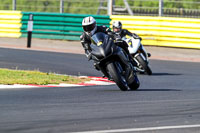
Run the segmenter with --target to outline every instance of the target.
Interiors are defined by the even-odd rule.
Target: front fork
[[[137,65],[135,68],[137,72],[145,72],[145,70],[141,68],[140,62],[137,60],[137,56],[141,56],[144,60],[145,57],[142,55],[144,54],[138,53],[136,55],[135,54],[133,58]]]
[[[136,70],[135,71],[134,65],[132,59],[130,59],[129,55],[128,55],[124,52],[126,51],[120,50],[118,54],[121,61],[123,63],[125,67],[125,75],[123,74],[125,77],[128,83],[128,84],[133,82],[134,78],[133,77]]]
[[[141,45],[138,50],[137,53],[132,55],[135,61],[135,63],[136,61],[138,65],[139,63],[136,59],[137,56],[141,56],[143,59],[144,60],[148,63],[149,63],[148,56],[146,51],[144,47]]]
[[[147,61],[148,63],[148,56],[146,51],[144,47],[141,45],[139,49],[139,52],[137,53],[143,53],[141,55],[143,59]]]
[[[145,70],[141,68],[140,62],[137,60],[137,58],[139,55],[142,59],[143,57],[144,62],[145,60],[147,64],[149,63],[148,56],[143,46],[141,45],[136,54],[132,55],[134,60],[137,64],[136,71],[141,72],[145,72]]]

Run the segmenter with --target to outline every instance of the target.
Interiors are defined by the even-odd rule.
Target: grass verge
[[[88,81],[91,79],[85,78],[81,78],[73,76],[61,75],[56,74],[52,73],[46,73],[37,71],[33,71],[17,70],[4,69],[0,69],[0,84],[8,85],[19,84],[25,84],[23,85],[32,84],[39,85],[56,84],[62,83],[71,84],[81,83],[83,82]]]

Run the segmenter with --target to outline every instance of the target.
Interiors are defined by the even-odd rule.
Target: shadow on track
[[[152,92],[154,92],[152,91],[157,92],[163,92],[167,91],[165,92],[170,91],[181,91],[183,90],[173,89],[141,89],[139,88],[138,90],[134,90],[124,91],[126,92],[137,92],[142,91],[146,92],[144,91],[149,92],[147,91]],[[110,92],[124,92],[122,91],[121,91],[117,88],[113,89],[112,87],[112,89],[108,89],[104,90],[103,91]],[[102,88],[101,90],[102,92]]]
[[[137,90],[135,91],[180,91],[182,90],[174,89],[139,89]]]
[[[153,73],[152,76],[179,76],[183,74],[170,73]]]

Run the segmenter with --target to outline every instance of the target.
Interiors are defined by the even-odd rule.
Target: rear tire
[[[115,63],[111,63],[107,65],[107,69],[109,74],[110,74],[111,77],[120,89],[122,91],[127,91],[128,90],[128,86],[125,79],[120,73],[120,72],[117,68],[117,67]]]
[[[136,57],[136,58],[142,67],[148,75],[152,75],[152,71],[147,62],[148,61],[145,61],[140,55]]]

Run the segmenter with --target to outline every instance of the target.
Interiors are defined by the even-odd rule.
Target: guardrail
[[[92,15],[97,21],[97,25],[105,25],[112,28],[112,23],[114,20],[118,20],[122,22],[124,28],[130,30],[131,32],[139,34],[143,39],[142,43],[145,45],[162,46],[174,47],[191,48],[195,48],[200,49],[200,19],[182,18],[160,17],[138,16],[120,16],[116,15],[108,16]],[[30,13],[34,15],[33,19],[34,19],[33,33],[32,37],[35,38],[57,39],[74,40],[79,40],[79,36],[80,36],[83,30],[81,24],[83,18],[90,15],[75,14],[45,13],[28,12],[14,11],[6,11],[0,10],[0,37],[17,37],[15,38],[23,37],[27,37],[27,25]]]
[[[123,26],[123,28],[130,30],[131,32],[139,34],[143,39],[142,43],[145,45],[162,46],[176,47],[191,48],[196,48],[200,49],[200,19],[182,18],[159,17],[138,16],[124,16],[112,15],[111,17],[112,21],[110,22],[111,26],[109,27],[112,27],[112,23],[114,20],[118,20],[122,22]]]
[[[22,26],[21,30],[22,34],[22,37],[26,37],[27,35],[27,25],[29,17],[29,14],[33,14],[33,20],[34,22],[33,29],[32,33],[34,38],[40,38],[57,39],[76,40],[80,40],[80,36],[83,31],[82,28],[82,21],[84,17],[88,16],[89,15],[74,14],[70,14],[50,13],[44,13],[26,12],[22,12],[23,15],[22,20]],[[98,25],[105,25],[109,27],[109,24],[110,20],[109,16],[92,15],[96,20]]]
[[[22,15],[20,11],[8,11],[0,10],[0,37],[17,37],[17,38],[21,36],[21,34],[20,30],[22,23],[21,25],[21,21]]]

